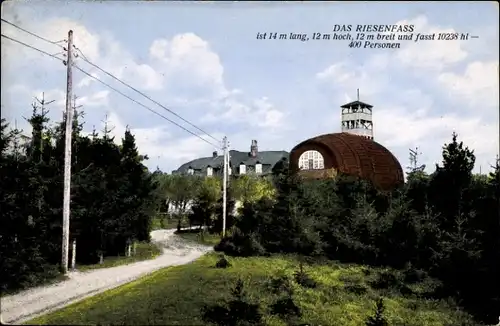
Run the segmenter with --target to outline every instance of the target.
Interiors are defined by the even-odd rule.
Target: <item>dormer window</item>
[[[194,173],[194,169],[191,167],[189,167],[188,171],[188,175],[193,175]]]
[[[207,168],[207,176],[212,176],[213,174],[213,168],[209,166]]]
[[[262,172],[262,164],[258,162],[257,163],[255,166],[255,171],[257,174],[261,174]]]
[[[246,166],[244,164],[240,164],[239,171],[240,169],[240,174],[245,174],[246,172]]]

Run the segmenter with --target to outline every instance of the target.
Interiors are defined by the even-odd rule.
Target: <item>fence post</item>
[[[76,239],[73,239],[72,246],[72,256],[71,269],[74,270],[76,269]]]

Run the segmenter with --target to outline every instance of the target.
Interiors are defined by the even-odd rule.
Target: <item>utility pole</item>
[[[227,138],[228,137],[224,136],[223,141],[223,173],[223,216],[222,233],[222,237],[225,237],[226,227],[226,218],[227,210],[226,212],[227,194],[227,185],[228,163],[228,159],[227,142]]]
[[[68,270],[69,237],[70,207],[71,168],[71,156],[72,134],[72,123],[73,125],[72,116],[73,111],[72,104],[72,78],[73,52],[72,54],[73,46],[73,32],[71,29],[68,33],[67,58],[65,62],[67,69],[67,83],[66,106],[66,119],[65,142],[64,173],[64,185],[63,208],[62,260],[61,263],[61,270],[63,274],[67,274]]]

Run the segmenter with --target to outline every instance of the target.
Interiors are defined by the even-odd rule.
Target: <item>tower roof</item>
[[[362,102],[358,100],[342,105],[341,108],[347,108],[353,106],[357,106],[359,105],[363,107],[369,108],[373,108],[373,106],[369,104]]]

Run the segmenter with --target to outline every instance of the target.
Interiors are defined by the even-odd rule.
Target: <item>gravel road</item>
[[[1,307],[0,320],[2,324],[19,324],[38,316],[61,308],[65,306],[132,281],[164,267],[180,265],[193,261],[213,248],[188,242],[174,234],[174,230],[158,230],[151,232],[152,241],[160,245],[164,252],[155,259],[109,268],[80,272],[76,271],[68,273],[69,279],[55,284],[31,289],[9,296],[4,297],[0,299]]]

